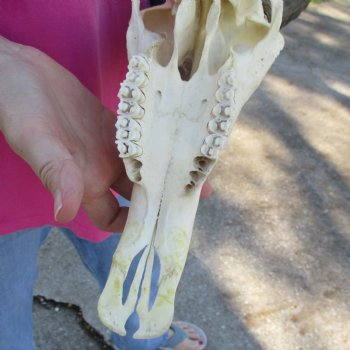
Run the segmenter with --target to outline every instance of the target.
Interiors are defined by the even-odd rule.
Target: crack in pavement
[[[69,310],[73,312],[78,319],[78,323],[80,327],[87,335],[89,337],[94,340],[97,344],[101,346],[101,349],[112,350],[116,349],[112,344],[105,340],[104,336],[89,323],[84,319],[83,313],[81,308],[77,305],[71,303],[59,302],[53,299],[49,299],[41,295],[37,295],[33,297],[33,303],[39,305],[47,310],[57,312],[61,310]]]

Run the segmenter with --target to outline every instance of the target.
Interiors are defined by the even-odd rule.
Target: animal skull
[[[117,128],[117,145],[120,155],[124,160],[129,178],[135,183],[127,223],[118,248],[114,256],[109,278],[99,301],[99,314],[103,323],[118,334],[125,335],[125,323],[136,308],[141,323],[134,338],[152,338],[160,335],[168,329],[173,319],[175,294],[186,260],[201,188],[226,144],[234,123],[243,106],[258,86],[283,47],[284,42],[279,30],[281,24],[283,5],[282,0],[271,0],[271,21],[265,17],[261,0],[169,0],[163,5],[140,11],[140,0],[132,0],[132,16],[128,32],[129,71],[120,89]],[[154,303],[150,305],[151,277],[156,254],[158,255],[161,267],[157,295]],[[141,256],[129,293],[123,296],[123,285],[133,260],[137,255]]]

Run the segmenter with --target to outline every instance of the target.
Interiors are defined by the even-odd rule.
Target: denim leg
[[[33,286],[37,276],[37,257],[40,246],[47,236],[50,230],[49,226],[38,229],[20,231],[4,236],[0,236],[0,350],[34,350],[35,346],[33,340],[32,314]]]
[[[102,289],[106,283],[112,261],[112,258],[120,239],[120,234],[114,234],[102,242],[98,243],[94,243],[78,238],[71,231],[64,229],[63,232],[74,245],[83,263],[96,279]],[[127,335],[123,337],[116,334],[112,334],[112,342],[121,350],[156,350],[165,340],[168,334],[165,334],[159,338],[144,340],[136,340],[132,338],[138,327],[139,321],[136,312],[134,312],[126,324]],[[137,260],[135,259],[127,276],[124,286],[124,291],[129,291],[137,266]],[[156,284],[158,280],[160,265],[156,263],[152,277],[153,287],[151,290],[151,298],[155,299],[157,292]],[[120,205],[126,205],[129,203],[124,200],[119,198]]]

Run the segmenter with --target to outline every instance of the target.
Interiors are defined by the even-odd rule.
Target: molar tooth
[[[228,125],[227,121],[222,121],[218,123],[218,129],[222,131],[223,132],[227,132]]]
[[[147,85],[148,79],[146,75],[142,72],[138,72],[134,80],[135,84],[139,87],[145,87]]]
[[[219,86],[222,87],[233,87],[235,80],[235,76],[233,71],[229,71],[222,75],[220,79],[219,80]]]
[[[130,122],[130,120],[126,117],[119,117],[116,123],[116,128],[118,129],[123,128],[127,128],[129,126]]]
[[[135,72],[129,71],[126,76],[126,81],[131,82],[135,82],[137,77],[137,74]]]
[[[132,98],[134,98],[137,102],[142,103],[145,101],[145,96],[142,91],[138,88],[134,88],[133,90],[132,88],[131,94]]]
[[[222,102],[225,100],[225,96],[224,92],[225,93],[224,89],[220,88],[222,89],[217,90],[216,95],[216,97],[217,101]]]
[[[235,93],[233,89],[230,89],[225,92],[225,97],[227,100],[231,100],[235,97]]]
[[[227,106],[225,107],[224,108],[224,113],[223,113],[225,117],[230,118],[232,115],[232,107],[228,106]]]
[[[224,138],[220,136],[216,136],[213,141],[213,145],[219,148],[222,148],[224,144]]]
[[[235,94],[233,89],[220,88],[216,93],[216,98],[219,102],[223,102],[226,100],[231,101],[234,97]]]
[[[213,109],[212,113],[215,117],[219,118],[223,117],[226,118],[230,118],[232,114],[232,108],[230,105],[226,105],[219,103]]]
[[[150,68],[147,59],[143,56],[133,56],[130,61],[130,66],[131,68],[140,70],[146,73],[149,72]]]
[[[123,113],[128,113],[130,110],[131,106],[128,102],[124,101],[121,101],[118,106],[118,114]]]
[[[130,140],[135,141],[139,141],[141,138],[141,132],[136,130],[131,130],[128,135]]]
[[[121,88],[119,92],[118,97],[123,98],[128,98],[132,97],[132,91],[129,86],[127,86],[123,84],[121,87]]]
[[[129,63],[131,68],[138,69],[139,64],[139,60],[138,56],[133,56],[130,61]]]
[[[222,112],[222,106],[221,104],[217,104],[213,109],[212,113],[213,111],[213,113],[216,117],[220,117]]]
[[[226,139],[226,137],[220,135],[214,134],[210,134],[212,135],[207,136],[205,140],[205,143],[206,145],[215,147],[217,149],[221,150],[223,147],[225,143]]]
[[[144,109],[140,106],[137,104],[133,104],[130,109],[130,115],[136,119],[139,119],[143,117],[145,113]]]
[[[204,144],[201,149],[202,154],[207,157],[211,159],[216,159],[218,156],[218,150],[217,150],[213,147],[209,145]]]
[[[217,120],[211,120],[210,122],[209,120],[208,126],[208,130],[211,132],[216,133],[218,130],[218,125],[216,121]]]
[[[229,72],[226,77],[226,81],[227,85],[232,86],[234,85],[235,77],[233,72]]]
[[[117,131],[117,139],[121,140],[122,139],[128,139],[129,135],[129,131],[124,129],[121,129]]]

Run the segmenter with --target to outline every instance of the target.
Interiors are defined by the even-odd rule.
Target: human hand
[[[125,197],[130,197],[132,186],[125,173],[123,163],[119,157],[114,143],[115,135],[115,116],[108,110],[69,72],[43,53],[33,48],[15,44],[0,36],[0,129],[4,134],[11,148],[29,164],[35,173],[52,194],[54,198],[56,220],[61,223],[66,223],[74,218],[81,204],[97,227],[107,231],[122,231],[126,220],[128,209],[119,207],[110,187]]]

